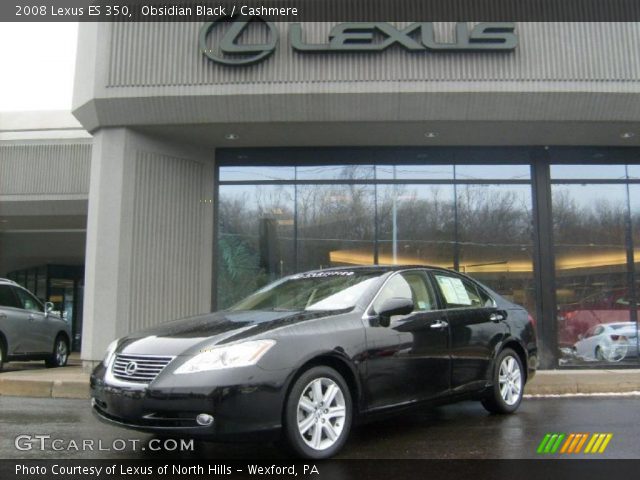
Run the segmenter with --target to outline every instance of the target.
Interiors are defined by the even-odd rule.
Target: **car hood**
[[[190,355],[200,350],[211,346],[256,338],[265,338],[274,330],[311,320],[330,316],[346,312],[342,311],[303,312],[279,311],[254,311],[220,312],[197,316],[169,322],[156,327],[133,333],[122,339],[118,347],[118,353],[134,355],[150,355],[167,356]]]

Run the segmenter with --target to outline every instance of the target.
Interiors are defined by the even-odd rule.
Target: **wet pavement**
[[[339,458],[376,459],[475,459],[498,458],[508,459],[541,458],[535,451],[546,433],[555,432],[567,434],[573,432],[612,433],[613,437],[605,452],[597,455],[553,455],[554,458],[619,458],[640,459],[640,396],[626,397],[526,398],[517,414],[508,416],[488,415],[479,403],[468,402],[411,412],[356,427]],[[263,443],[230,444],[194,442],[194,452],[151,451],[149,440],[155,440],[154,449],[163,444],[153,436],[121,429],[101,423],[91,415],[88,401],[45,398],[0,397],[0,458],[38,458],[73,459],[86,458],[151,459],[155,458],[214,459],[283,459],[287,457],[275,444]],[[33,450],[23,451],[16,449],[15,440],[18,435],[50,435],[45,451],[38,450],[39,441],[21,443],[23,448],[32,444]],[[78,451],[83,441],[93,441],[94,450]],[[54,451],[49,442],[54,439],[60,439],[55,446],[63,450]]]

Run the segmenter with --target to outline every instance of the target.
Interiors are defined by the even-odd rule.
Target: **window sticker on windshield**
[[[448,304],[465,305],[471,305],[472,302],[464,285],[461,279],[436,275],[436,278]]]
[[[291,278],[294,279],[315,278],[338,277],[345,277],[352,276],[356,273],[353,271],[331,271],[329,272],[313,272],[296,275]]]

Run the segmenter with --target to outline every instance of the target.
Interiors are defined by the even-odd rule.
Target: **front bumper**
[[[99,366],[92,375],[90,381],[93,413],[102,421],[122,427],[156,434],[205,438],[214,440],[253,441],[258,437],[275,438],[281,428],[283,407],[289,378],[287,372],[268,372],[257,367],[183,375],[161,374],[149,384],[110,384],[105,367]],[[196,417],[202,413],[210,415],[215,419],[211,425],[206,426],[197,424]]]

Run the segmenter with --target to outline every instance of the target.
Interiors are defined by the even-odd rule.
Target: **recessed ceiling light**
[[[439,135],[438,132],[434,132],[433,131],[429,132],[425,132],[424,136],[427,138],[435,138]]]
[[[231,141],[239,139],[241,137],[237,134],[233,133],[229,133],[225,135],[225,139]]]
[[[633,132],[622,132],[624,133],[620,134],[620,137],[624,139],[629,139],[635,137],[636,134]]]

